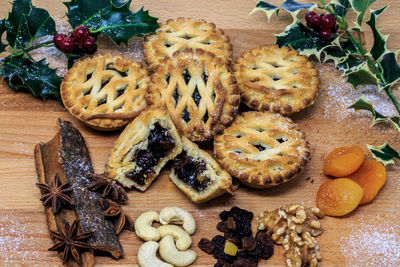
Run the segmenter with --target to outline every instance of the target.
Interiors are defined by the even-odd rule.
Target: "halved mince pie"
[[[224,134],[215,137],[214,142],[214,153],[218,162],[233,176],[238,178],[243,183],[251,187],[258,188],[266,188],[273,187],[286,182],[295,177],[302,172],[305,166],[310,159],[310,154],[309,145],[305,138],[305,136],[289,118],[284,117],[280,114],[256,112],[244,112],[238,116],[230,127],[225,130]]]
[[[135,118],[123,131],[114,145],[109,158],[106,164],[105,173],[110,177],[117,180],[122,185],[130,188],[133,186],[141,191],[145,191],[160,172],[163,166],[171,159],[172,159],[182,151],[182,145],[180,137],[166,110],[162,109],[150,109],[145,111]]]
[[[180,132],[192,141],[202,141],[210,139],[216,134],[223,132],[224,128],[230,125],[237,112],[240,100],[239,92],[234,78],[222,60],[212,54],[200,49],[187,49],[183,52],[174,54],[174,58],[165,58],[154,73],[152,74],[147,96],[148,106],[166,106],[170,114],[173,121]]]
[[[63,80],[60,91],[63,103],[68,111],[77,118],[89,126],[99,130],[115,130],[122,127],[146,108],[146,101],[145,96],[149,81],[149,74],[147,70],[141,63],[128,60],[119,55],[114,56],[110,54],[104,55],[99,54],[91,58],[86,58],[76,62],[66,75]]]
[[[197,145],[186,138],[182,136],[182,151],[173,161],[173,162],[170,174],[170,179],[175,183],[177,187],[185,193],[193,202],[200,203],[204,202],[221,195],[225,193],[233,194],[232,177],[224,170],[220,166],[208,153],[200,149]]]
[[[297,112],[313,104],[318,93],[320,81],[317,70],[312,62],[305,56],[300,56],[297,51],[285,46],[280,48],[276,45],[272,46],[265,46],[253,49],[244,53],[236,59],[233,69],[241,94],[242,99],[245,104],[250,107],[262,111],[269,111],[282,114],[287,115]]]
[[[178,18],[174,20],[171,19],[162,24],[155,34],[146,36],[144,41],[143,48],[145,59],[150,68],[154,70],[163,58],[172,56],[176,52],[181,52],[188,48],[196,49],[198,48],[211,53],[222,59],[229,65],[232,59],[232,46],[228,37],[225,36],[223,30],[217,29],[214,24],[205,22],[204,20],[196,20],[189,18]]]

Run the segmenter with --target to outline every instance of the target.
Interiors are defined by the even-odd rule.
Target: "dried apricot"
[[[379,162],[373,159],[369,159],[364,161],[360,168],[354,173],[347,177],[354,181],[363,188],[364,192],[360,204],[364,204],[369,202],[373,200],[376,196],[378,192],[383,186],[386,180],[386,174],[385,167]]]
[[[331,216],[342,216],[347,214],[354,210],[359,204],[363,196],[363,190],[357,183],[350,179],[346,178],[340,178],[329,181],[322,184],[319,189],[317,193],[316,202],[317,207],[324,213]]]
[[[353,173],[360,167],[364,160],[364,153],[362,149],[356,145],[351,146],[347,146],[339,147],[330,152],[326,158],[324,164],[324,173],[336,177],[344,177]]]

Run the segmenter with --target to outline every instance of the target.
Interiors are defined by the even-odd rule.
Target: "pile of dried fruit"
[[[364,151],[358,146],[353,146],[341,147],[337,148],[330,153],[325,160],[324,165],[324,170],[325,174],[335,177],[345,177],[326,182],[322,184],[317,193],[316,202],[317,206],[326,214],[332,216],[342,216],[347,214],[354,210],[360,204],[364,204],[372,201],[376,196],[378,192],[383,186],[386,180],[386,173],[385,168],[379,161],[368,159],[364,161]]]
[[[253,213],[235,206],[230,209],[230,211],[222,211],[219,215],[221,221],[217,225],[217,230],[225,234],[224,236],[220,235],[213,237],[211,241],[206,238],[202,238],[198,244],[199,248],[208,254],[212,254],[217,260],[215,266],[220,267],[232,266],[236,267],[243,266],[249,267],[258,266],[258,262],[260,258],[265,259],[269,259],[272,255],[274,251],[274,246],[270,236],[263,231],[258,231],[255,237],[252,236],[251,223],[253,217]]]
[[[318,266],[318,262],[322,260],[319,250],[319,246],[314,237],[320,236],[323,232],[323,229],[319,219],[323,219],[324,215],[318,208],[305,208],[303,205],[292,204],[273,210],[268,210],[262,213],[256,218],[259,230],[267,230],[266,235],[271,234],[271,237],[274,243],[283,246],[283,251],[285,258],[286,265],[290,267],[293,266]]]

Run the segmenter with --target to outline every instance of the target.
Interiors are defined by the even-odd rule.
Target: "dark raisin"
[[[229,217],[226,222],[227,228],[230,230],[235,231],[236,227],[236,224],[232,217]]]
[[[257,235],[256,233],[257,248],[261,249],[260,250],[260,258],[264,259],[268,259],[273,255],[274,251],[274,246],[273,242],[271,238],[266,232],[262,231],[258,231]]]
[[[222,221],[218,223],[216,227],[217,230],[221,232],[225,233],[229,232],[229,230],[227,226],[227,223],[224,221]]]
[[[252,251],[256,248],[257,243],[255,239],[251,236],[247,237],[243,237],[241,240],[242,244],[242,248],[245,250]]]
[[[228,211],[225,210],[223,211],[219,214],[220,219],[223,220],[227,220],[230,215],[231,217],[231,213]]]
[[[135,154],[136,161],[138,166],[143,167],[141,168],[147,169],[154,165],[155,160],[154,156],[152,152],[148,150],[137,150]]]
[[[197,85],[193,93],[192,97],[196,105],[199,106],[199,105],[201,98],[200,94],[198,90]]]
[[[206,238],[203,238],[199,241],[198,245],[201,250],[208,254],[213,254],[215,247],[211,241]]]

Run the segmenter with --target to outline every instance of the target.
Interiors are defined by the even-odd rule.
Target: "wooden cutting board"
[[[345,109],[362,94],[375,103],[380,111],[390,114],[394,109],[384,95],[377,96],[374,88],[368,87],[363,89],[353,90],[333,67],[328,65],[318,65],[322,83],[320,92],[315,105],[293,116],[293,120],[299,124],[312,146],[312,160],[303,174],[294,180],[275,189],[256,190],[243,187],[232,197],[222,197],[201,205],[192,204],[168,179],[168,170],[164,170],[147,192],[130,191],[128,204],[124,207],[127,213],[135,218],[141,213],[148,210],[159,210],[165,206],[176,205],[187,209],[197,218],[198,230],[193,237],[193,249],[198,253],[197,266],[209,266],[214,264],[215,260],[198,249],[197,242],[202,237],[211,238],[218,233],[215,228],[219,212],[235,205],[253,211],[256,215],[263,210],[272,209],[291,203],[300,203],[309,206],[315,206],[315,196],[320,184],[329,179],[322,174],[322,164],[327,153],[337,146],[359,144],[367,152],[365,144],[379,145],[386,141],[400,150],[399,133],[384,125],[369,128],[370,119],[368,114]],[[75,119],[56,101],[50,100],[45,102],[23,93],[16,93],[1,81],[0,89],[0,266],[60,266],[61,262],[55,253],[46,251],[52,245],[47,228],[39,191],[35,184],[37,180],[32,150],[37,143],[50,140],[57,131],[56,119],[60,117],[71,121],[82,133],[89,147],[96,172],[101,173],[110,150],[119,133],[101,133],[88,128]],[[400,266],[400,169],[398,164],[387,167],[387,182],[373,203],[359,207],[349,215],[341,218],[328,217],[322,221],[326,231],[318,240],[323,258],[322,266]],[[133,9],[138,10],[142,5],[162,21],[180,16],[202,18],[223,28],[232,41],[235,57],[247,49],[263,44],[272,44],[274,40],[273,34],[283,30],[284,26],[290,23],[290,15],[282,12],[280,18],[273,17],[269,25],[263,13],[249,14],[256,2],[252,0],[211,1],[186,0],[154,1],[146,0],[133,3]],[[379,21],[384,34],[391,34],[388,45],[390,49],[399,49],[400,37],[400,5],[397,0],[382,0],[372,6],[376,9],[388,4],[392,5]],[[103,256],[96,257],[96,265],[101,266],[119,265],[135,266],[137,250],[142,243],[133,232],[124,232],[120,237],[126,256],[119,261]],[[66,9],[60,1],[48,0],[33,1],[36,6],[48,9],[55,20],[60,30],[65,30],[66,22],[64,16]],[[113,46],[105,40],[101,40],[100,51],[122,52],[129,57],[141,59],[140,40],[133,40],[129,49]],[[269,261],[260,261],[260,266],[284,266],[281,246],[276,246],[274,255]],[[11,7],[8,0],[0,0],[1,5],[0,18],[5,18]],[[62,58],[60,53],[54,49],[42,52],[49,56]],[[366,31],[367,44],[371,44],[371,33]],[[282,1],[270,1],[277,4]],[[61,62],[55,62],[57,67]]]

